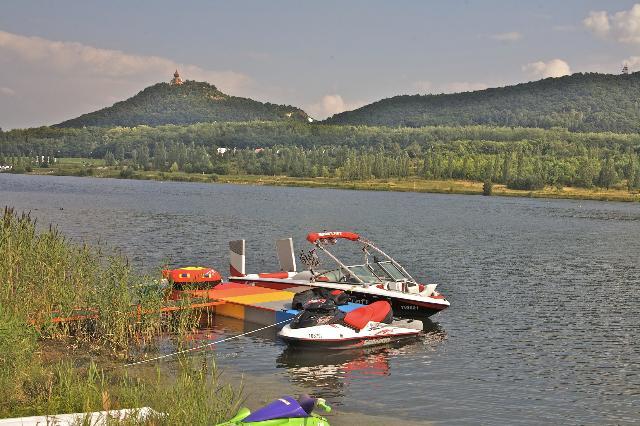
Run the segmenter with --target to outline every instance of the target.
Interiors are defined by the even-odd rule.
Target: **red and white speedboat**
[[[276,248],[281,268],[279,272],[251,274],[245,273],[245,240],[230,241],[230,281],[241,282],[274,289],[288,289],[301,286],[318,287],[346,292],[353,303],[369,304],[381,300],[385,300],[391,303],[395,317],[422,320],[447,308],[450,304],[443,295],[436,291],[436,284],[420,284],[396,261],[369,241],[356,233],[335,231],[331,232],[309,233],[306,238],[315,247],[311,250],[300,254],[301,260],[308,268],[298,273],[291,238],[276,241]],[[350,266],[343,263],[326,248],[330,245],[336,244],[339,239],[359,243],[364,254],[364,263]],[[321,269],[318,252],[322,252],[337,265],[332,269]],[[371,257],[370,252],[378,254]],[[379,260],[378,255],[384,258]]]

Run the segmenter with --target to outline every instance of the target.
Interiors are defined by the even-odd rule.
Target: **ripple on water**
[[[436,316],[425,339],[402,346],[333,355],[301,354],[290,351],[272,332],[232,340],[209,351],[223,368],[269,377],[282,383],[282,389],[308,391],[330,398],[330,402],[348,410],[451,423],[512,424],[564,423],[590,424],[638,422],[640,338],[640,280],[639,204],[310,189],[191,184],[94,179],[0,175],[0,200],[21,210],[32,210],[42,225],[52,221],[75,240],[100,241],[129,255],[140,268],[156,268],[164,262],[213,265],[224,271],[227,263],[227,240],[247,238],[248,270],[268,270],[277,264],[272,240],[293,235],[297,249],[305,247],[304,236],[312,229],[354,229],[377,242],[423,281],[437,282],[452,304],[450,309]],[[195,341],[207,341],[243,331],[243,324],[220,319],[211,330],[204,330]],[[171,351],[171,341],[162,350]]]

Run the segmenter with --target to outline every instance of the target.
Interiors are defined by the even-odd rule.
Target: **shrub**
[[[133,170],[129,167],[125,167],[121,169],[120,174],[119,174],[121,178],[128,179],[132,178],[133,176]]]
[[[507,188],[511,189],[522,190],[539,190],[544,188],[544,181],[540,177],[532,176],[528,176],[523,178],[515,178],[510,180],[507,184]]]
[[[490,196],[492,195],[493,187],[493,183],[489,180],[485,180],[483,184],[483,195],[486,196]]]

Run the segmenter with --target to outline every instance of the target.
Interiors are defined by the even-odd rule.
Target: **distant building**
[[[169,85],[181,85],[183,84],[183,80],[181,78],[177,69],[176,70],[174,74],[174,78],[170,81]]]
[[[622,74],[626,74],[625,75],[629,74],[629,69],[627,65],[628,64],[624,64],[623,68],[622,69]]]
[[[218,149],[217,147],[217,154],[222,156],[226,153],[228,149],[223,147],[219,147]]]

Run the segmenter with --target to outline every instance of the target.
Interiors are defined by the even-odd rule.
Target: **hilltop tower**
[[[625,65],[624,63],[621,74],[628,75],[629,73],[629,69],[626,63]]]
[[[171,80],[169,84],[172,85],[181,85],[183,84],[183,80],[180,77],[178,70],[176,69],[175,73],[173,74],[174,78]]]

